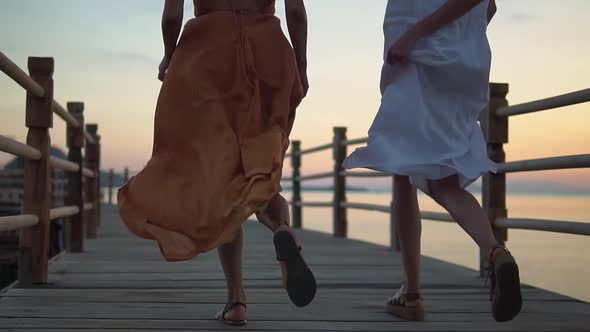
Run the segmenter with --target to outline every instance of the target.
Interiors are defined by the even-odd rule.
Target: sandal
[[[492,314],[495,320],[499,322],[509,321],[516,317],[520,312],[522,308],[522,299],[518,267],[514,258],[504,246],[499,245],[492,248],[489,255],[489,261],[488,276],[491,285],[490,290],[490,295]],[[493,254],[498,249],[504,252],[494,257]]]
[[[289,297],[294,304],[298,307],[303,307],[311,303],[315,296],[317,289],[317,285],[315,277],[301,256],[301,247],[297,246],[294,237],[287,231],[278,231],[273,238],[278,262],[285,263],[287,271],[287,278],[286,289]]]
[[[386,308],[389,313],[402,319],[411,321],[420,322],[424,321],[424,308],[421,303],[415,306],[407,306],[408,301],[422,300],[422,296],[418,293],[407,293],[403,284],[399,291],[398,291],[391,297],[387,301]]]
[[[388,312],[393,315],[408,321],[424,321],[425,317],[425,312],[423,307],[421,303],[415,306],[407,306],[407,302],[410,301],[423,300],[419,293],[409,293],[405,291],[405,287],[403,284],[399,291],[393,296],[388,299],[386,306]]]
[[[242,306],[246,311],[247,307],[245,303],[239,302],[235,302],[230,304],[226,304],[226,305],[223,310],[215,315],[215,319],[229,325],[234,326],[242,326],[246,325],[247,321],[248,320],[232,320],[226,319],[226,315],[231,311],[237,306]]]

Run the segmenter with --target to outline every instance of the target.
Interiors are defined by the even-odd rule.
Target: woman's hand
[[[164,56],[159,66],[159,70],[158,79],[163,82],[165,78],[171,59],[171,57],[169,56]]]
[[[419,32],[411,26],[390,48],[388,51],[386,61],[390,64],[397,64],[395,63],[405,64],[409,63],[411,53],[413,49],[414,45],[421,36]]]

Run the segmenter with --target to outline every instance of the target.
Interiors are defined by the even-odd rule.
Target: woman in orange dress
[[[290,298],[298,307],[311,303],[316,291],[315,278],[303,259],[295,235],[289,226],[289,212],[287,202],[279,193],[282,168],[297,107],[308,90],[306,67],[307,21],[303,0],[285,0],[286,14],[292,46],[282,32],[279,19],[274,16],[275,0],[194,0],[196,17],[187,22],[179,39],[182,24],[184,0],[166,0],[162,21],[165,55],[160,66],[159,77],[163,82],[156,109],[153,150],[151,159],[143,170],[129,181],[118,193],[120,215],[129,229],[140,237],[157,241],[162,254],[167,261],[189,260],[201,253],[217,248],[225,274],[228,288],[227,306],[215,317],[227,323],[241,325],[246,323],[246,299],[242,283],[242,223],[253,214],[274,233],[273,241],[283,272],[283,282]]]

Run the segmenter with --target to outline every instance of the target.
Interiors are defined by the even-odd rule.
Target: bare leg
[[[399,236],[401,253],[404,267],[405,289],[408,293],[420,293],[420,254],[421,248],[420,244],[421,232],[421,222],[416,188],[410,182],[408,176],[394,176],[394,210]],[[416,305],[420,302],[420,300],[406,302],[408,306]]]
[[[258,221],[275,233],[279,230],[286,230],[292,232],[290,228],[290,215],[289,210],[288,203],[282,195],[277,194],[268,204],[266,208],[263,212],[256,214]]]
[[[295,234],[290,226],[290,217],[288,203],[282,195],[278,194],[270,201],[265,210],[261,213],[256,214],[258,221],[275,233],[279,231],[288,231],[293,237],[296,240]],[[286,287],[287,281],[287,270],[285,264],[281,262],[281,267],[283,287]]]
[[[232,242],[223,245],[218,248],[218,252],[221,264],[224,270],[228,293],[227,303],[231,304],[237,302],[246,303],[246,295],[243,287],[242,272],[242,260],[243,238],[243,232],[241,229]],[[241,306],[235,306],[231,311],[226,314],[225,318],[232,320],[246,320],[246,315],[245,308]]]
[[[282,195],[277,194],[268,204],[264,211],[256,214],[258,221],[267,227],[274,233],[281,231],[286,231],[290,233],[295,241],[297,241],[296,234],[290,226],[290,216],[288,203]],[[280,262],[282,275],[283,287],[287,287],[287,269],[284,262]]]
[[[428,182],[433,199],[449,212],[453,218],[470,236],[475,241],[479,247],[488,252],[495,246],[499,244],[495,238],[492,231],[489,219],[475,197],[470,193],[459,185],[459,179],[457,175],[438,180]]]

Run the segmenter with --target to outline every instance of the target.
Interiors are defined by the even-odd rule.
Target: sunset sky
[[[22,68],[26,68],[27,56],[54,56],[56,61],[55,82],[55,98],[64,105],[68,101],[84,101],[86,105],[86,122],[97,122],[102,139],[103,168],[139,170],[148,160],[152,142],[153,112],[160,85],[156,70],[162,54],[160,23],[162,0],[2,0],[0,6],[0,50]],[[309,30],[309,73],[311,88],[309,95],[300,108],[292,138],[302,140],[304,148],[331,141],[332,126],[347,126],[351,138],[365,136],[379,105],[380,97],[378,87],[383,45],[382,22],[386,0],[308,0]],[[488,30],[493,52],[492,81],[510,83],[509,101],[513,104],[590,87],[590,45],[588,41],[590,0],[498,0],[498,14]],[[567,154],[590,153],[590,103],[538,114],[521,116],[510,119],[510,143],[507,147],[508,160],[515,160]],[[25,92],[4,75],[0,75],[0,134],[25,141],[24,114]],[[540,172],[513,176],[520,179],[550,181],[590,189],[590,170]],[[324,171],[331,168],[331,157],[328,152],[303,161],[308,172]],[[56,118],[52,132],[53,144],[65,147],[65,124]],[[278,16],[284,17],[282,2],[278,1]],[[0,164],[8,159],[8,155],[0,154]],[[190,8],[185,15],[192,15]]]

